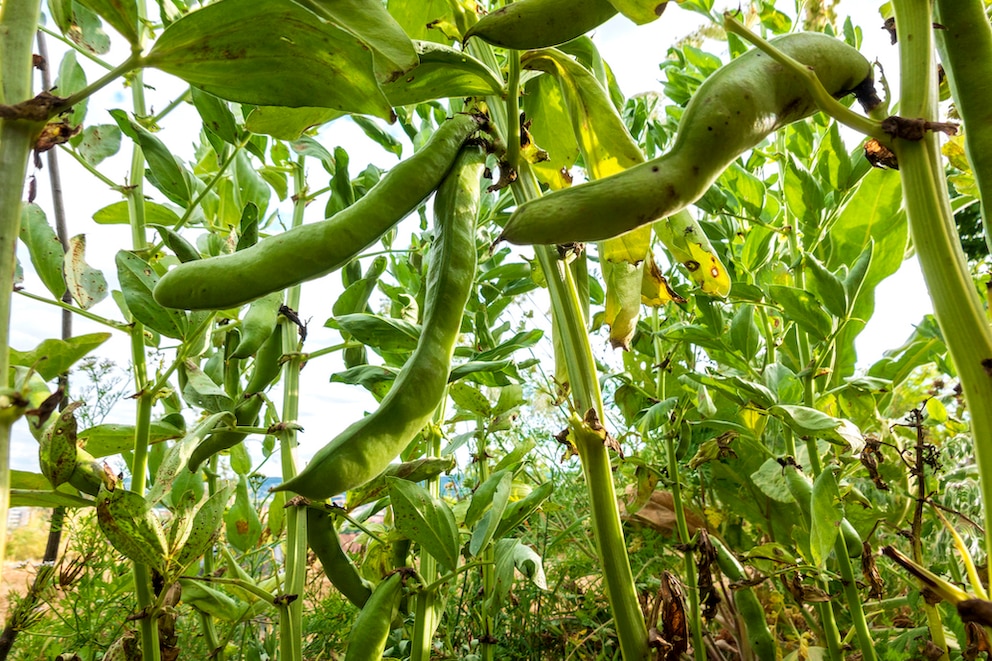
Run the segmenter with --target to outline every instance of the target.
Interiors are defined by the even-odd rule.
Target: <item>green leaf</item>
[[[85,72],[76,59],[76,54],[74,50],[68,50],[63,57],[59,67],[58,76],[55,82],[55,87],[59,96],[68,97],[84,89],[87,84]],[[71,112],[66,118],[71,126],[77,127],[83,123],[87,108],[87,99],[77,103],[72,107]]]
[[[185,470],[190,456],[197,445],[216,428],[227,422],[234,423],[234,416],[231,412],[223,411],[209,416],[197,424],[188,434],[168,448],[155,474],[154,484],[145,495],[146,500],[149,506],[154,506],[172,491],[173,484],[180,472]]]
[[[472,374],[487,373],[497,373],[502,372],[513,364],[512,359],[505,359],[494,361],[471,361],[457,365],[451,371],[449,375],[449,383],[453,383]]]
[[[449,395],[459,408],[476,415],[488,418],[492,414],[492,410],[489,400],[479,389],[464,383],[455,383],[450,385],[448,392]]]
[[[132,0],[75,0],[100,16],[133,45],[139,45],[140,37],[137,30],[138,26],[138,12],[136,2]]]
[[[119,201],[102,208],[93,214],[93,220],[99,224],[130,224],[130,214],[127,201]],[[168,207],[161,204],[145,200],[145,220],[147,224],[152,225],[174,226],[180,221],[177,213]]]
[[[543,49],[526,52],[521,58],[521,67],[543,71],[556,77],[562,88],[567,105],[574,134],[591,178],[600,179],[644,161],[644,156],[631,136],[604,89],[595,76],[571,58],[557,49]],[[555,130],[562,130],[559,125]]]
[[[45,429],[40,440],[39,453],[39,462],[42,472],[55,489],[68,482],[75,469],[77,461],[77,421],[74,413],[75,409],[82,405],[82,402],[76,402],[63,409]]]
[[[488,361],[499,360],[507,357],[519,350],[529,348],[535,345],[543,336],[543,331],[535,329],[528,331],[523,331],[515,334],[510,338],[492,349],[475,355],[475,360],[480,361]]]
[[[759,469],[750,475],[752,482],[767,496],[773,500],[783,503],[790,503],[795,502],[782,473],[782,466],[773,458],[768,458]]]
[[[380,83],[390,83],[415,67],[418,62],[418,54],[406,33],[389,13],[381,0],[294,0],[299,4],[309,9],[319,16],[343,28],[357,37],[372,50],[376,77]]]
[[[99,526],[112,546],[133,562],[146,565],[160,572],[164,572],[166,568],[166,537],[156,514],[147,507],[144,498],[139,494],[119,487],[111,492],[102,487],[97,498],[97,513]]]
[[[417,41],[415,45],[419,58],[419,64],[409,72],[381,87],[392,105],[397,106],[413,105],[437,99],[500,94],[503,86],[501,81],[485,64],[463,51],[431,42]]]
[[[420,336],[420,327],[399,319],[363,313],[355,313],[337,316],[327,322],[325,326],[345,331],[363,344],[387,352],[396,352],[411,351],[415,349]]]
[[[823,567],[826,559],[833,548],[839,533],[841,521],[844,515],[844,509],[833,472],[828,468],[821,471],[814,481],[812,492],[810,518],[810,544],[813,563],[818,567]]]
[[[156,187],[172,202],[185,206],[190,202],[190,193],[183,170],[164,142],[144,128],[131,120],[123,110],[116,109],[109,111],[123,133],[139,145],[143,152]]]
[[[612,5],[622,14],[629,19],[639,25],[647,24],[659,18],[665,10],[667,0],[609,0]]]
[[[298,107],[324,107],[376,116],[392,121],[392,110],[376,81],[371,51],[351,34],[333,25],[314,19],[311,12],[297,4],[280,0],[223,0],[189,13],[165,29],[145,59],[145,64],[162,70],[223,99],[258,105]]]
[[[480,552],[489,546],[497,531],[507,507],[512,490],[512,474],[505,470],[495,486],[491,493],[484,494],[484,499],[488,499],[488,510],[485,503],[480,503],[480,507],[485,510],[474,529],[469,544],[469,553],[473,556],[478,556]],[[473,504],[476,499],[473,495]]]
[[[454,516],[447,504],[442,501],[433,498],[425,488],[417,484],[396,478],[387,478],[396,527],[400,532],[413,541],[420,544],[423,549],[437,559],[439,563],[449,571],[457,568],[459,553],[459,538]]]
[[[121,290],[129,311],[135,320],[165,336],[181,340],[186,335],[188,328],[188,318],[185,311],[163,307],[155,301],[152,293],[159,278],[150,265],[132,252],[123,250],[117,253],[116,260]]]
[[[33,349],[23,352],[10,348],[10,364],[34,368],[42,377],[46,381],[52,380],[60,374],[68,371],[75,363],[108,340],[112,334],[108,332],[102,332],[76,336],[67,340],[49,339],[43,341]]]
[[[78,442],[85,447],[90,454],[97,458],[118,454],[134,448],[135,429],[134,425],[107,423],[81,430],[78,434]],[[151,421],[149,432],[149,444],[159,443],[164,441],[182,437],[184,433],[183,429],[161,420]]]
[[[386,151],[395,155],[399,158],[402,155],[403,145],[398,139],[378,125],[377,121],[358,115],[352,115],[351,118],[362,130],[368,137],[386,150]]]
[[[245,127],[250,131],[257,134],[270,135],[278,139],[292,141],[299,139],[304,132],[322,125],[344,115],[343,111],[334,109],[315,107],[295,107],[262,106],[252,109],[245,121]]]
[[[531,547],[521,543],[515,547],[513,555],[516,569],[529,579],[534,586],[541,590],[548,590],[546,578],[543,565],[543,560],[539,554]]]
[[[766,190],[762,180],[743,169],[740,165],[734,163],[721,175],[720,183],[733,193],[736,198],[741,204],[743,211],[755,218],[760,218],[766,199]]]
[[[387,4],[389,12],[411,38],[416,39],[430,39],[434,41],[449,41],[439,29],[431,29],[431,25],[438,21],[453,25],[455,20],[454,9],[455,5],[448,0],[421,0],[413,2],[406,0],[388,0]]]
[[[220,526],[227,503],[231,496],[234,489],[233,485],[225,485],[220,488],[199,507],[194,517],[190,532],[185,542],[176,554],[174,563],[177,568],[176,574],[184,572],[186,568],[201,557],[220,535]]]
[[[187,379],[186,385],[182,391],[183,398],[192,405],[199,407],[206,411],[213,413],[234,410],[234,403],[230,396],[220,387],[216,384],[195,364],[187,360],[182,367],[185,371]]]
[[[457,463],[454,455],[445,455],[441,457],[426,457],[398,464],[390,464],[383,473],[369,482],[347,492],[346,497],[345,509],[351,511],[355,508],[383,497],[388,487],[386,478],[393,477],[417,483],[436,477],[442,473],[448,473],[456,468]]]
[[[841,420],[809,407],[799,405],[779,404],[768,408],[768,413],[780,419],[788,425],[795,433],[801,437],[827,438],[841,424]]]
[[[795,322],[804,330],[820,340],[825,340],[833,330],[833,322],[831,318],[822,308],[820,303],[812,293],[808,291],[783,285],[769,285],[768,290],[769,298],[781,307],[786,318]]]
[[[23,205],[21,212],[20,239],[27,246],[32,265],[45,286],[56,299],[60,299],[67,288],[63,274],[64,251],[60,240],[48,222],[44,212],[38,205],[32,203]]]
[[[80,142],[75,146],[82,159],[93,166],[99,165],[103,160],[115,154],[119,151],[121,143],[121,131],[116,125],[108,124],[86,126],[82,132]]]
[[[69,508],[90,507],[94,505],[93,500],[60,491],[42,490],[26,490],[11,488],[10,493],[10,507],[37,507],[46,508],[65,507]]]
[[[480,485],[472,495],[464,517],[465,526],[471,528],[493,504],[494,499],[501,490],[507,491],[506,497],[508,501],[513,475],[510,470],[499,470],[491,474],[488,479]]]
[[[530,132],[535,145],[547,153],[548,160],[532,164],[536,173],[545,183],[563,185],[560,172],[569,170],[575,163],[579,155],[579,146],[573,131],[560,129],[564,126],[568,126],[571,120],[562,88],[553,77],[542,75],[527,81],[524,86],[525,93],[522,100],[523,109],[531,123]]]
[[[77,235],[69,239],[69,248],[65,255],[65,261],[63,265],[63,273],[67,287],[73,299],[82,309],[87,310],[104,299],[108,292],[107,282],[101,271],[92,268],[85,262],[85,254],[86,242],[85,235]]]
[[[729,337],[730,343],[738,353],[748,359],[755,358],[760,344],[760,330],[754,320],[754,306],[744,304],[739,306],[731,321]]]
[[[551,494],[553,490],[553,483],[545,482],[532,490],[526,497],[512,503],[507,508],[494,535],[495,539],[501,539],[529,518]]]
[[[342,383],[350,385],[359,385],[368,390],[380,399],[387,393],[399,371],[385,366],[374,365],[359,365],[344,371],[332,374],[329,382],[336,383]]]
[[[810,277],[808,282],[814,294],[823,302],[825,307],[836,317],[844,317],[848,308],[846,291],[843,282],[812,254],[806,253],[804,256],[806,268],[806,272]]]
[[[643,275],[642,270],[642,263],[635,264],[625,261],[613,261],[605,258],[601,263],[606,290],[604,323],[609,326],[609,339],[612,347],[628,350],[636,329],[641,307],[641,295]]]
[[[239,144],[241,133],[233,114],[227,104],[216,96],[202,90],[194,86],[190,90],[193,103],[201,117],[205,129],[211,132],[225,142],[232,145]]]

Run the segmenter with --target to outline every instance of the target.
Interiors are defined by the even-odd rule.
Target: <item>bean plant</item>
[[[157,0],[3,0],[0,9],[0,292],[0,484],[0,550],[10,505],[53,508],[49,548],[29,590],[6,614],[0,657],[57,659],[482,659],[509,658],[720,659],[973,658],[988,649],[989,603],[980,569],[992,546],[985,503],[992,499],[992,342],[984,275],[989,180],[986,112],[992,33],[984,0],[894,0],[877,8],[899,66],[883,71],[861,42],[867,28],[836,17],[835,2],[752,1],[724,14],[709,0],[520,0],[510,3],[392,0]],[[626,96],[597,46],[596,29],[608,20],[645,25],[690,12],[703,26],[660,56],[662,91]],[[877,288],[915,252],[934,310],[871,366],[859,361],[854,342],[875,312]],[[61,159],[120,197],[67,230],[57,168]],[[30,347],[10,346],[13,297],[61,310],[63,333]],[[113,383],[83,389],[79,377],[114,338],[129,347],[129,389],[119,401]],[[86,262],[88,223],[126,226],[130,239],[108,264]],[[383,171],[328,138],[349,122],[398,163]],[[302,370],[364,395],[366,404],[332,413]],[[39,472],[11,471],[9,457],[13,434],[37,440]],[[190,158],[170,123],[180,108],[199,119]],[[148,71],[180,81],[178,97],[152,102]],[[121,107],[98,110],[87,103],[103,88],[120,90]],[[103,161],[119,152],[131,155],[127,172],[115,172]],[[51,181],[51,209],[38,202],[38,184]],[[90,81],[83,57],[106,72]],[[72,319],[100,331],[73,334]],[[49,177],[35,176],[45,151]]]

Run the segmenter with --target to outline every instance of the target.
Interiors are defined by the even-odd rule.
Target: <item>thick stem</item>
[[[696,572],[695,560],[690,545],[691,538],[689,532],[682,499],[681,487],[673,432],[666,435],[666,450],[673,502],[673,508],[676,514],[677,529],[680,543],[686,550],[684,554],[684,568],[689,605],[689,621],[692,629],[694,657],[699,661],[706,661],[706,652],[703,642],[703,630],[700,612],[698,578]],[[685,434],[689,433],[686,425],[681,431]]]
[[[935,136],[929,134],[922,140],[914,142],[898,139],[892,145],[899,162],[904,197],[912,238],[934,308],[934,313],[959,376],[969,413],[974,450],[979,471],[983,502],[992,504],[992,408],[986,404],[992,400],[992,333],[969,273],[966,260],[958,238],[948,198],[945,177]],[[901,81],[900,109],[904,116],[935,120],[936,85],[932,53],[931,28],[932,20],[928,3],[911,0],[894,0],[900,45]],[[992,552],[992,508],[985,507],[986,552]]]
[[[294,600],[280,606],[280,661],[302,661],[302,620],[307,552],[306,507],[288,507],[286,513],[286,547],[285,554],[286,572],[284,594],[297,596]],[[285,363],[283,374],[283,403],[282,422],[293,422],[299,417],[300,373],[303,357],[301,340],[296,326],[285,319],[276,332],[284,332],[284,347],[289,348],[290,359]],[[298,443],[296,430],[290,426],[279,433],[281,466],[283,482],[298,474],[296,450]],[[303,165],[305,160],[301,156],[294,172],[294,188],[295,198],[292,226],[297,227],[303,224],[306,187]],[[301,286],[297,285],[288,289],[286,305],[294,311],[299,311]]]
[[[0,387],[9,387],[9,342],[11,299],[16,259],[16,249],[20,226],[21,196],[30,151],[41,128],[38,123],[18,120],[0,120]],[[0,104],[17,103],[30,97],[32,84],[32,43],[39,17],[39,0],[6,1],[0,6]],[[0,417],[0,580],[2,580],[6,541],[10,483],[9,459],[10,455],[11,427],[16,416],[6,414]]]

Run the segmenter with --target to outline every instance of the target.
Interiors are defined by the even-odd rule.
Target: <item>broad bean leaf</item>
[[[459,536],[453,513],[446,503],[432,497],[424,487],[408,481],[396,478],[387,478],[396,527],[402,533],[415,542],[420,544],[422,548],[436,558],[440,564],[450,571],[457,568],[459,553]]]
[[[830,270],[812,254],[808,253],[804,255],[806,270],[809,277],[808,282],[814,294],[821,300],[828,311],[836,317],[844,317],[848,308],[846,289],[842,280]]]
[[[629,19],[639,25],[646,24],[658,19],[664,11],[667,5],[667,0],[609,0],[612,5],[622,14]]]
[[[102,18],[133,45],[138,45],[140,41],[138,30],[138,11],[136,2],[132,0],[75,0],[90,9]]]
[[[516,569],[529,579],[536,587],[542,590],[548,589],[542,558],[534,549],[523,543],[519,543],[514,550],[514,562]]]
[[[20,238],[28,248],[30,259],[37,274],[53,297],[60,300],[66,289],[66,285],[63,273],[64,253],[63,247],[55,231],[47,221],[44,211],[37,204],[31,203],[23,205],[21,213]]]
[[[831,318],[822,308],[820,303],[812,293],[806,290],[784,285],[768,285],[769,298],[781,307],[785,315],[788,319],[797,323],[800,328],[810,333],[819,340],[826,340],[833,330],[833,322]]]
[[[190,88],[191,98],[203,122],[205,129],[226,143],[237,146],[241,133],[233,114],[227,104],[216,96],[194,86]]]
[[[93,214],[93,220],[98,224],[130,224],[130,214],[127,201],[118,201],[100,209]],[[179,221],[179,216],[173,209],[161,204],[145,200],[145,219],[147,224],[152,225],[175,226]]]
[[[121,290],[128,309],[135,320],[165,336],[181,340],[186,334],[188,329],[188,318],[185,311],[162,307],[155,300],[152,293],[159,278],[150,265],[132,252],[122,250],[117,253],[116,259]]]
[[[768,458],[757,471],[753,472],[750,477],[755,486],[768,497],[780,503],[790,503],[794,501],[782,472],[782,466],[773,458]]]
[[[393,106],[411,105],[442,98],[494,95],[501,93],[503,82],[483,63],[465,52],[432,42],[416,41],[415,45],[420,63],[411,70],[382,86],[383,91]]]
[[[185,372],[187,381],[182,393],[183,398],[189,403],[211,413],[234,410],[234,402],[228,394],[220,387],[200,368],[190,361],[186,361],[181,367]]]
[[[141,495],[119,487],[112,491],[102,488],[97,498],[97,514],[99,527],[115,549],[134,562],[146,565],[160,572],[166,572],[167,552],[167,544],[164,532],[156,514],[147,507],[147,503]]]
[[[535,488],[525,497],[510,504],[507,508],[494,535],[495,539],[500,539],[528,519],[552,493],[554,485],[550,482],[545,482]]]
[[[487,397],[478,389],[466,383],[454,383],[449,386],[448,394],[458,407],[472,414],[488,418],[492,413],[492,407]]]
[[[227,503],[231,496],[234,489],[233,485],[223,485],[197,509],[190,532],[185,543],[179,549],[174,558],[174,563],[177,568],[177,573],[183,573],[188,566],[201,557],[220,535],[220,526]]]
[[[83,160],[93,166],[99,165],[105,159],[115,154],[119,151],[121,143],[121,132],[118,126],[110,124],[101,124],[97,125],[91,125],[84,128],[76,148]]]
[[[300,138],[304,132],[322,125],[344,115],[344,111],[330,108],[314,107],[298,107],[258,106],[251,111],[245,121],[246,128],[253,133],[269,135],[282,140],[294,141]]]
[[[86,242],[85,235],[77,235],[69,239],[69,249],[65,255],[65,261],[63,265],[63,273],[67,287],[74,301],[84,310],[89,309],[107,297],[108,289],[107,282],[102,272],[89,266],[85,260],[85,254]]]
[[[470,501],[464,517],[464,524],[471,528],[494,503],[494,499],[500,490],[506,491],[506,498],[508,499],[513,476],[511,471],[505,470],[500,470],[495,472],[475,490]]]
[[[181,439],[169,447],[156,472],[153,487],[144,495],[150,506],[154,506],[172,491],[173,484],[180,472],[185,470],[189,458],[196,446],[217,427],[227,422],[233,422],[234,415],[230,412],[222,411],[211,415],[197,424],[194,428]]]
[[[172,202],[185,206],[190,200],[190,191],[183,169],[164,142],[137,123],[132,121],[123,110],[117,109],[109,111],[121,131],[141,147],[151,175],[150,181]]]
[[[512,490],[512,474],[508,471],[501,471],[501,475],[491,490],[487,489],[482,495],[480,504],[473,514],[483,511],[474,528],[469,544],[469,552],[472,556],[476,556],[489,545],[493,539],[506,510]],[[473,497],[472,504],[474,504],[476,496],[480,495],[478,491]]]
[[[380,89],[374,71],[372,53],[361,41],[348,32],[328,23],[313,20],[313,14],[298,4],[279,0],[222,0],[190,13],[166,28],[145,58],[145,64],[165,71],[224,99],[258,105],[298,107],[322,107],[377,116],[390,121],[394,118],[390,105]]]
[[[61,61],[55,86],[60,97],[67,97],[84,89],[87,83],[85,72],[77,60],[75,51],[68,50]],[[78,127],[83,123],[87,108],[87,100],[82,100],[74,105],[65,120],[73,127]]]
[[[46,381],[54,379],[60,374],[69,370],[75,363],[108,340],[112,334],[108,332],[101,332],[72,337],[67,340],[47,339],[31,350],[23,352],[10,348],[10,364],[34,368]]]
[[[819,567],[823,566],[838,537],[841,521],[844,516],[844,509],[833,472],[828,468],[821,471],[814,481],[811,498],[810,515],[810,546],[813,563]]]
[[[385,352],[410,351],[415,350],[420,334],[420,327],[400,319],[364,313],[352,313],[338,316],[329,320],[325,326],[342,330],[348,333],[361,343]]]
[[[127,425],[112,423],[106,423],[81,430],[78,434],[78,441],[86,448],[89,453],[98,458],[117,454],[134,448],[135,429],[134,425]],[[149,432],[149,443],[153,444],[182,437],[184,433],[183,429],[162,420],[151,421]]]
[[[452,41],[439,29],[432,29],[431,25],[439,22],[451,25],[455,24],[455,4],[449,0],[421,0],[412,2],[408,0],[388,0],[387,4],[388,10],[403,29],[405,33],[413,39],[421,40],[426,39],[438,42],[448,43]]]
[[[86,507],[91,507],[95,504],[93,500],[62,491],[42,490],[26,490],[11,488],[9,507],[29,507],[50,509],[57,507],[75,508]]]
[[[381,83],[388,83],[396,80],[418,65],[417,51],[404,30],[388,12],[381,0],[293,0],[319,16],[343,28],[357,37],[372,50],[376,78]]]

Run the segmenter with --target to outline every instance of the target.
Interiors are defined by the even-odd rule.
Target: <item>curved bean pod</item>
[[[316,453],[309,463],[299,474],[273,489],[292,491],[313,500],[322,500],[359,486],[380,474],[427,423],[444,395],[455,344],[460,331],[463,311],[472,288],[476,266],[475,224],[480,200],[480,182],[485,158],[481,148],[473,146],[463,150],[450,174],[440,186],[435,201],[435,239],[431,247],[426,286],[425,309],[421,335],[416,348],[377,410],[351,425]]]
[[[262,296],[334,271],[370,245],[415,209],[435,190],[451,167],[461,146],[480,126],[483,119],[477,115],[461,114],[443,123],[419,151],[390,170],[371,191],[357,202],[324,221],[301,226],[266,239],[249,248],[230,254],[181,264],[167,273],[158,282],[153,293],[157,302],[165,307],[188,309],[226,309],[239,306]]]
[[[716,71],[701,85],[684,112],[673,148],[663,156],[605,178],[550,193],[516,207],[499,239],[518,244],[554,244],[598,241],[610,238],[679,211],[700,198],[723,172],[740,154],[753,147],[778,128],[812,115],[818,109],[799,78],[762,52],[754,48]],[[839,98],[871,82],[872,65],[855,49],[840,40],[820,33],[794,33],[771,40],[775,47],[813,69],[827,91]]]

